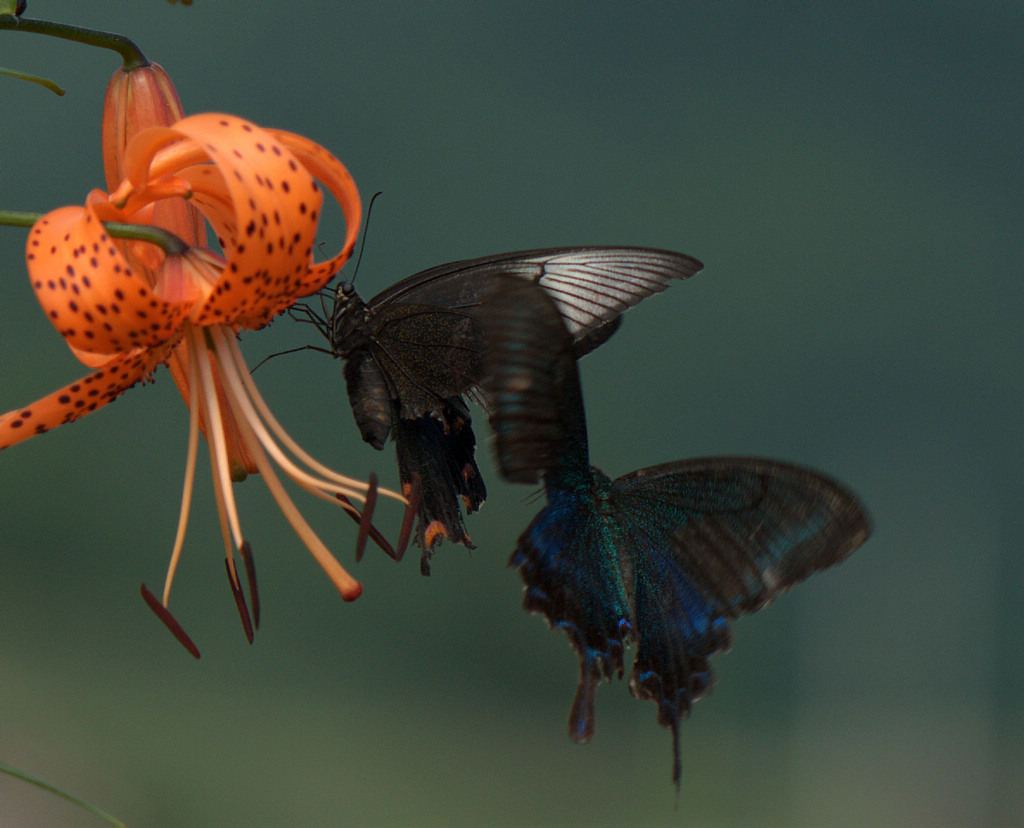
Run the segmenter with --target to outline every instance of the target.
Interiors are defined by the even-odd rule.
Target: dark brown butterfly
[[[295,311],[314,324],[331,344],[327,352],[346,361],[344,370],[350,403],[363,440],[381,450],[390,435],[395,441],[401,484],[407,488],[417,473],[422,483],[417,540],[422,549],[421,570],[428,575],[430,557],[442,538],[471,547],[459,503],[470,513],[478,509],[487,495],[474,457],[476,443],[466,396],[473,398],[482,376],[479,326],[474,312],[499,277],[512,276],[538,283],[556,303],[579,357],[601,344],[617,329],[621,313],[675,280],[688,278],[703,267],[696,259],[676,252],[628,247],[577,247],[524,251],[450,263],[407,277],[365,303],[349,281],[328,292],[334,303],[319,313],[306,304]]]

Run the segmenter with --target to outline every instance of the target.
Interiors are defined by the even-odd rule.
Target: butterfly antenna
[[[357,274],[358,274],[368,234],[373,207],[378,196],[382,195],[382,191],[377,191],[371,198],[367,210],[367,215],[365,223],[359,251],[352,278],[349,282],[353,285]]]
[[[314,324],[325,338],[332,340],[330,324],[327,320],[332,319],[333,315],[328,313],[324,297],[324,291],[330,292],[332,288],[326,287],[317,292],[320,296],[322,315],[318,316],[315,311],[307,305],[299,303],[288,309],[289,315],[294,319]],[[354,281],[359,269],[367,238],[370,220],[374,203],[378,196],[382,195],[382,191],[378,191],[371,197],[367,210],[367,215],[355,268],[350,283],[354,284]],[[275,357],[303,350],[315,350],[337,356],[333,351],[306,345],[274,353],[266,357],[250,370],[250,375],[267,361]]]

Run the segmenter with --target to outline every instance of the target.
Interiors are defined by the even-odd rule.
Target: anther
[[[252,604],[252,615],[253,625],[255,629],[259,629],[260,617],[260,604],[257,586],[257,582],[253,555],[251,547],[248,541],[243,541],[240,548],[240,552],[246,572],[250,596],[250,600]]]
[[[395,550],[395,560],[401,560],[407,548],[412,532],[414,520],[417,514],[420,502],[421,492],[421,480],[418,473],[414,473],[409,486],[403,486],[403,492],[408,500],[398,540]]]
[[[225,558],[225,565],[230,585],[248,642],[252,644],[254,640],[253,626],[241,587],[237,579],[237,575],[233,571],[230,561]]]
[[[376,474],[371,472],[368,479],[368,488],[359,524],[359,531],[356,544],[355,558],[357,563],[361,561],[364,553],[367,539],[372,526],[372,517],[377,498],[378,486],[378,480]]]
[[[200,653],[197,647],[181,626],[166,607],[142,584],[141,589],[142,597],[150,608],[164,624],[175,637],[196,659],[200,659]]]

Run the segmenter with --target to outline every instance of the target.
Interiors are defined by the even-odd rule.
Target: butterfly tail
[[[602,672],[595,658],[583,658],[580,665],[581,671],[575,698],[571,710],[569,720],[569,735],[572,740],[581,744],[589,742],[594,733],[596,717],[595,704],[595,694],[602,677]]]
[[[608,555],[593,555],[594,548],[610,542],[586,496],[548,488],[549,505],[539,513],[521,537],[509,564],[519,569],[525,585],[523,608],[544,616],[552,628],[564,631],[579,659],[580,674],[568,723],[569,737],[579,743],[589,742],[595,731],[595,693],[602,682],[624,674],[624,650],[632,638],[629,608],[613,562],[614,548],[607,546]]]

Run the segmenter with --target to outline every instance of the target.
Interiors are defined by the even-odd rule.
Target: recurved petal
[[[93,211],[89,208],[64,207],[47,214],[32,227],[26,243],[26,258],[32,286],[41,305],[55,327],[73,348],[95,354],[113,354],[154,347],[174,339],[190,308],[190,304],[165,302],[154,295],[146,280],[136,275]]]
[[[308,271],[323,195],[312,176],[287,147],[271,133],[235,116],[211,113],[186,117],[170,128],[140,132],[126,150],[125,171],[138,189],[146,180],[173,174],[192,185],[193,200],[214,227],[229,262],[218,284],[199,315],[192,318],[199,324],[234,323],[241,319],[266,319],[292,304],[308,280]]]
[[[351,255],[361,223],[361,203],[357,187],[352,177],[342,163],[322,146],[300,135],[278,130],[268,130],[290,149],[307,170],[332,194],[342,208],[346,224],[346,236],[341,251],[330,259],[312,266],[300,290],[299,296],[308,295],[320,289],[338,272]]]
[[[31,437],[77,419],[112,401],[137,382],[145,377],[166,358],[168,348],[161,348],[154,351],[133,351],[103,368],[25,407],[12,410],[0,416],[0,449],[6,448]]]

